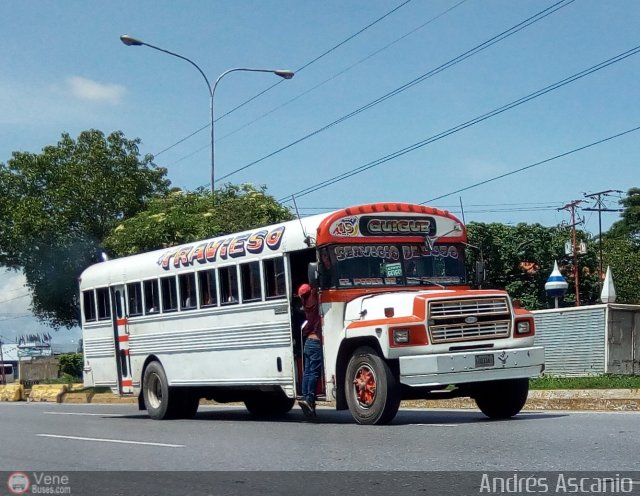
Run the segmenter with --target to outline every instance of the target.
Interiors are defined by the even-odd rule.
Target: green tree
[[[539,224],[520,224],[513,226],[496,223],[489,224],[479,223],[471,223],[467,226],[470,245],[478,247],[466,249],[467,270],[472,280],[476,269],[476,263],[482,254],[485,264],[487,278],[483,287],[507,290],[513,298],[519,299],[527,309],[535,309],[548,308],[550,303],[545,291],[544,286],[556,260],[569,285],[564,304],[572,304],[575,300],[573,269],[573,257],[565,255],[564,250],[565,242],[571,238],[571,233],[568,229],[560,227],[547,228]],[[578,239],[587,242],[588,249],[587,254],[578,257],[581,304],[595,303],[598,299],[596,250],[591,238],[587,233],[578,231]]]
[[[624,209],[621,215],[621,219],[613,224],[607,233],[608,237],[613,238],[629,238],[638,246],[640,246],[640,188],[635,187],[628,190],[626,198],[621,199],[619,203],[623,206]]]
[[[0,165],[0,265],[16,270],[23,270],[33,299],[33,312],[40,319],[55,327],[65,326],[70,327],[78,323],[78,290],[77,279],[82,270],[96,260],[102,249],[102,239],[123,219],[134,215],[142,210],[150,199],[167,191],[169,183],[165,176],[167,171],[153,165],[151,156],[139,157],[139,139],[127,140],[121,132],[114,132],[107,136],[96,130],[81,132],[76,140],[64,133],[57,145],[45,147],[40,154],[24,152],[14,152],[6,164]]]
[[[616,237],[609,235],[604,238],[604,267],[609,266],[611,269],[614,285],[616,292],[616,303],[631,304],[640,304],[640,293],[637,288],[640,288],[640,249],[634,241],[628,237]]]
[[[105,247],[115,256],[124,256],[166,247],[276,223],[292,219],[293,215],[289,210],[281,205],[271,196],[265,194],[266,187],[257,188],[249,184],[237,185],[227,184],[215,191],[215,203],[210,191],[202,189],[193,192],[173,191],[165,197],[154,199],[147,209],[128,219],[123,220],[105,239]]]
[[[603,234],[603,267],[610,266],[617,297],[616,303],[640,304],[640,294],[637,290],[640,286],[640,188],[635,187],[628,190],[627,196],[619,201],[623,208],[621,219],[613,224],[607,233]]]

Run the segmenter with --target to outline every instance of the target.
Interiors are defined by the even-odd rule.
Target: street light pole
[[[120,38],[123,43],[128,46],[145,46],[179,58],[186,61],[196,68],[205,80],[209,92],[210,108],[210,129],[211,151],[211,187],[212,199],[214,192],[215,173],[214,130],[214,96],[217,85],[222,78],[229,73],[239,71],[272,73],[284,79],[290,79],[294,76],[294,72],[289,70],[273,69],[239,68],[235,68],[224,71],[216,80],[212,87],[207,77],[198,65],[188,58],[178,54],[147,43],[127,35],[121,35]]]
[[[211,100],[210,104],[211,118],[211,190],[213,195],[214,189],[214,181],[215,159],[214,148],[215,144],[214,137],[214,113],[213,98],[218,84],[223,77],[232,72],[242,71],[249,72],[259,72],[272,73],[284,79],[290,79],[294,76],[294,72],[287,70],[257,69],[255,68],[233,68],[225,71],[218,76],[211,91]]]

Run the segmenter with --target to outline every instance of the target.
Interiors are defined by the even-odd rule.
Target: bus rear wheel
[[[276,417],[284,415],[292,409],[295,401],[293,398],[289,398],[281,391],[279,392],[256,392],[244,400],[245,405],[248,411],[253,415],[259,417]]]
[[[397,413],[400,403],[400,396],[398,382],[394,374],[387,363],[371,347],[359,347],[353,354],[348,364],[345,379],[345,388],[347,404],[353,417],[359,424],[370,425],[378,425],[390,423]]]
[[[506,419],[514,416],[520,412],[524,406],[528,397],[529,381],[526,379],[518,379],[494,381],[482,384],[479,389],[474,398],[477,406],[485,415],[491,419]]]
[[[179,408],[181,396],[178,390],[169,387],[167,378],[164,370],[161,364],[157,361],[153,361],[146,367],[143,378],[143,394],[145,406],[150,417],[155,420],[163,420],[175,418]]]

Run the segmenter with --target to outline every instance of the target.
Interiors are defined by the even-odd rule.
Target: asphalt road
[[[306,422],[297,407],[280,421],[256,421],[242,407],[202,406],[194,420],[153,421],[133,405],[62,404],[46,403],[0,403],[1,443],[0,471],[47,471],[60,474],[72,471],[145,471],[136,477],[145,479],[154,473],[153,480],[159,482],[158,471],[232,471],[244,474],[260,471],[297,472],[315,471],[314,477],[322,483],[331,471],[354,471],[360,474],[394,471],[505,471],[512,474],[523,471],[609,471],[616,472],[640,470],[640,413],[546,412],[526,412],[509,421],[489,421],[480,412],[457,410],[402,410],[389,426],[361,426],[354,424],[348,412],[320,409],[317,423]],[[155,494],[176,494],[174,484],[188,484],[183,474],[162,485],[168,492],[156,490]],[[253,494],[248,485],[241,492],[225,491],[224,494]],[[387,474],[380,485],[398,479]],[[130,485],[122,494],[146,494],[131,492]],[[121,494],[112,487],[108,494]],[[299,493],[302,488],[292,482]],[[283,482],[274,480],[273,487]]]

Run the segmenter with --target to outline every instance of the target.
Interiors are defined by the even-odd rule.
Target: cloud
[[[120,103],[126,91],[125,87],[121,85],[115,84],[102,83],[77,76],[74,76],[67,79],[67,83],[72,95],[78,99],[96,102],[101,102],[116,105]]]

